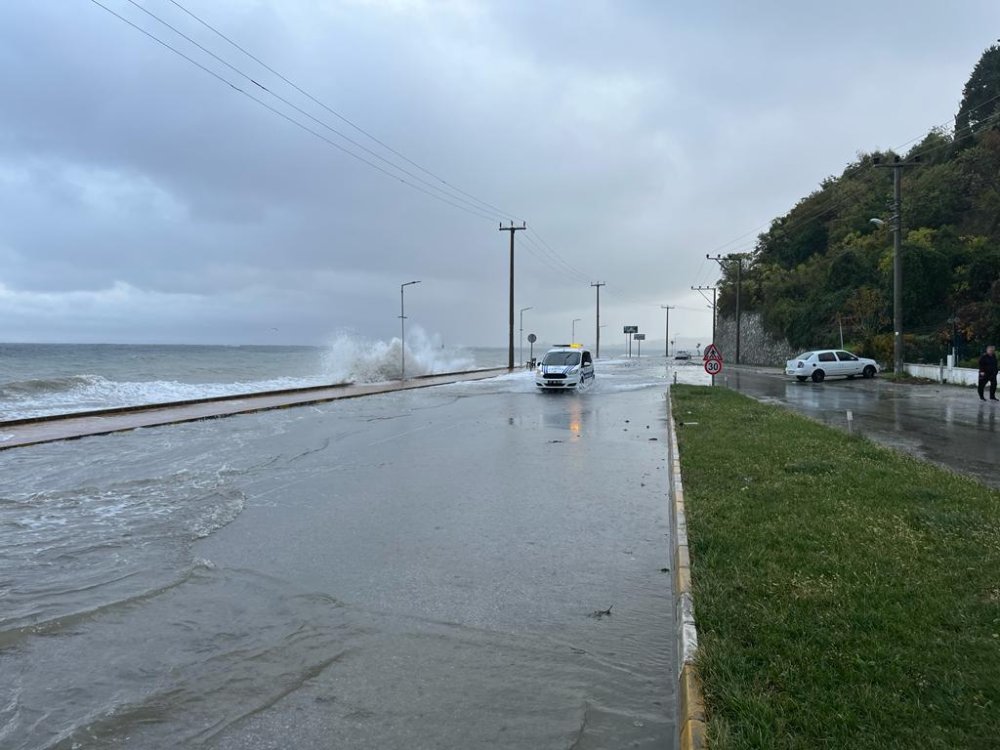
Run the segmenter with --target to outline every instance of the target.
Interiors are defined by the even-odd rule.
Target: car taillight
[[[801,361],[798,361],[797,366],[797,368],[802,368],[804,365],[805,364]]]

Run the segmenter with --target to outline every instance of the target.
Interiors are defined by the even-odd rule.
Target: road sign
[[[532,344],[536,342],[537,340],[537,336],[533,333],[529,333],[528,338],[527,336],[528,342]]]
[[[714,360],[722,363],[723,358],[719,350],[714,343],[707,345],[703,353],[703,360],[706,361]]]
[[[638,333],[638,326],[631,325],[633,326],[624,326],[623,334],[634,334]]]
[[[704,368],[707,374],[714,376],[720,374],[723,369],[723,364],[721,360],[713,359],[705,360]]]
[[[646,336],[645,334],[637,333],[634,334],[634,339],[638,341],[641,341],[645,340]]]

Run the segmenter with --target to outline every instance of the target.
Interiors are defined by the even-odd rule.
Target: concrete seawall
[[[65,414],[0,422],[0,450],[137,429],[211,419],[405,390],[424,388],[464,381],[483,380],[509,371],[506,367],[423,376],[407,380],[372,384],[339,384],[226,396],[220,397]]]

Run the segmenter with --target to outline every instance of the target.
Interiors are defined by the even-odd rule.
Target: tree
[[[993,45],[984,52],[974,69],[963,90],[963,97],[958,114],[955,119],[955,140],[963,146],[968,145],[981,128],[1000,126],[1000,68],[1000,45]]]

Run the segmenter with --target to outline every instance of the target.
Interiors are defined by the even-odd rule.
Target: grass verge
[[[739,748],[1000,748],[1000,492],[898,453],[721,388],[674,386],[672,392],[683,474],[699,644],[698,667],[704,683],[710,747],[716,750]]]

